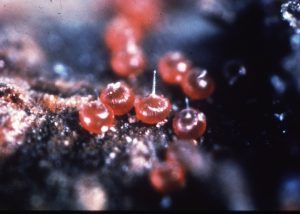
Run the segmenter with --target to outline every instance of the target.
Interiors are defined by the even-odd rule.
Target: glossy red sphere
[[[126,48],[120,51],[118,51],[112,54],[111,63],[112,68],[115,73],[120,76],[123,77],[135,76],[143,72],[146,66],[146,61],[145,56],[142,50],[142,49],[135,44],[132,43],[128,44]]]
[[[149,177],[151,184],[155,190],[163,194],[171,192],[180,188],[184,186],[185,182],[185,171],[181,164],[178,164],[174,162],[170,162],[166,161],[167,162],[160,163],[154,166],[149,175]]]
[[[172,127],[173,125],[173,130],[178,138],[185,139],[196,139],[202,136],[204,133],[206,129],[206,118],[204,114],[195,109],[191,108],[187,108],[182,110],[176,114],[173,120]]]
[[[111,108],[105,105],[99,101],[92,101],[82,106],[79,111],[79,117],[80,125],[87,131],[92,134],[100,134],[106,132],[109,128],[113,126],[115,122],[113,112]]]
[[[213,93],[215,86],[213,79],[209,76],[206,70],[198,68],[194,68],[186,75],[185,75],[181,83],[181,86],[183,91],[190,99],[194,100],[198,100],[205,99],[211,95]]]
[[[161,78],[162,76],[163,81],[169,84],[179,84],[181,83],[183,78],[191,68],[192,64],[191,61],[186,58],[181,52],[176,51],[174,52],[170,52],[161,57],[158,64],[159,71]]]
[[[106,46],[113,52],[124,49],[126,47],[127,43],[132,42],[139,43],[142,37],[142,33],[139,27],[138,27],[133,23],[129,21],[126,17],[122,16],[117,16],[108,23],[106,27],[105,32],[104,38]]]
[[[171,105],[169,99],[168,99],[161,95],[150,94],[149,96],[142,98],[137,99],[134,106],[135,106],[135,110],[137,119],[147,124],[156,124],[163,121],[169,116],[171,109]]]
[[[124,82],[117,82],[115,83],[111,83],[106,86],[101,93],[100,98],[101,100],[105,105],[110,107],[113,111],[115,115],[123,115],[129,112],[133,106],[135,96],[131,88]]]

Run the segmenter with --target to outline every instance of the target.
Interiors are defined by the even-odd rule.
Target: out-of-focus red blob
[[[123,115],[129,112],[133,106],[135,96],[131,88],[124,82],[117,82],[115,83],[111,83],[107,85],[107,86],[102,92],[100,96],[101,101],[112,109],[115,115]]]
[[[137,119],[147,124],[156,124],[163,121],[164,120],[169,116],[171,109],[171,105],[169,99],[168,99],[161,95],[151,94],[149,96],[142,98],[138,98],[135,103],[135,110]]]
[[[191,68],[192,63],[180,52],[176,51],[172,52],[169,52],[162,56],[158,63],[159,71],[160,75],[165,82],[169,84],[180,84],[183,78]]]
[[[215,87],[215,84],[213,80],[208,74],[206,70],[198,68],[193,68],[192,70],[185,75],[182,81],[181,86],[185,95],[187,95],[190,99],[194,100],[198,100],[205,99],[210,96],[213,92]]]
[[[129,21],[126,17],[122,16],[118,16],[114,18],[107,24],[104,37],[105,43],[108,48],[113,52],[115,52],[124,49],[129,42],[139,43],[142,38],[142,33],[141,29],[132,22]]]
[[[165,161],[167,162],[160,163],[154,166],[152,170],[150,172],[149,177],[151,184],[155,190],[163,194],[171,192],[183,187],[185,184],[186,177],[185,176],[185,170],[182,165],[177,162],[173,161],[171,162]]]
[[[115,73],[120,76],[123,77],[135,76],[143,72],[146,66],[146,61],[145,56],[141,48],[137,46],[137,45],[133,43],[129,43],[126,48],[120,51],[118,51],[112,54],[111,63],[112,68]]]
[[[206,129],[206,118],[204,114],[195,109],[191,108],[187,108],[182,110],[176,114],[173,120],[172,127],[173,125],[173,130],[178,138],[185,139],[196,139],[202,136],[204,133]]]
[[[146,28],[152,27],[159,19],[161,15],[162,11],[162,4],[160,0],[115,0],[115,5],[118,13],[120,13],[126,16],[134,22],[135,22],[141,26],[141,27]]]
[[[109,106],[105,106],[104,104],[99,101],[93,101],[83,105],[79,111],[79,117],[80,125],[86,130],[92,134],[100,134],[105,132],[111,127],[115,124],[114,115],[112,110]]]

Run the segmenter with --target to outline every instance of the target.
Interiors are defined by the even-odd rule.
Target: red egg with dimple
[[[142,98],[138,98],[134,105],[137,119],[147,124],[156,124],[165,120],[169,115],[171,111],[171,105],[169,99],[168,99],[161,95],[151,94],[149,96]]]
[[[127,43],[132,42],[138,43],[141,41],[142,37],[142,33],[141,29],[127,19],[126,17],[122,16],[117,16],[107,24],[105,31],[104,39],[106,45],[111,51],[116,52],[116,51],[124,49],[126,47]]]
[[[112,68],[114,72],[118,75],[122,77],[136,76],[143,72],[146,66],[146,61],[145,56],[141,48],[137,46],[137,45],[133,43],[129,43],[126,48],[120,51],[115,52],[112,54],[111,63]]]
[[[106,106],[102,103],[99,101],[93,101],[82,105],[79,111],[79,117],[80,125],[87,131],[92,134],[101,134],[107,131],[110,127],[114,126],[115,122],[113,110],[108,106]]]
[[[115,83],[111,83],[106,86],[101,93],[100,98],[103,103],[107,106],[111,107],[115,115],[119,115],[117,116],[123,115],[129,112],[133,106],[135,96],[132,90],[125,82],[120,82],[120,81]]]
[[[192,70],[185,75],[181,83],[181,86],[183,91],[190,99],[195,100],[199,100],[208,98],[213,92],[215,88],[215,84],[212,78],[210,77],[205,69],[195,68],[192,69]]]
[[[182,110],[176,114],[173,120],[172,127],[173,125],[173,130],[178,138],[185,139],[196,139],[201,137],[204,133],[206,129],[206,119],[205,115],[201,112],[195,109],[191,108],[187,108]]]
[[[163,81],[169,84],[180,84],[183,78],[191,68],[192,64],[191,61],[186,58],[181,52],[175,51],[173,52],[169,52],[165,54],[165,55],[161,57],[158,64],[160,76],[162,77]]]

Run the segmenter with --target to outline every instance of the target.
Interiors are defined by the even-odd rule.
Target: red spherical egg
[[[129,43],[126,48],[120,51],[115,52],[112,54],[111,63],[112,68],[115,73],[120,76],[123,77],[135,76],[143,72],[146,66],[146,61],[145,56],[141,48],[136,45],[137,44]]]
[[[116,7],[118,12],[124,15],[141,26],[141,27],[146,28],[152,27],[157,22],[161,15],[162,8],[161,1],[159,0],[117,0],[115,1]]]
[[[107,106],[108,106],[113,110],[114,114],[119,116],[128,113],[131,109],[133,107],[134,101],[135,96],[131,88],[124,82],[117,82],[115,83],[111,83],[107,85],[107,86],[102,92],[100,96],[100,100]]]
[[[172,127],[173,125],[173,130],[178,138],[183,139],[196,139],[201,137],[204,133],[206,129],[206,118],[204,114],[204,113],[198,111],[198,110],[191,108],[187,108],[182,110],[176,114],[173,120]]]
[[[185,75],[181,83],[181,86],[183,91],[190,99],[194,100],[198,100],[205,99],[210,96],[213,92],[215,88],[215,84],[213,80],[208,74],[206,70],[198,68],[193,68],[192,70]]]
[[[163,121],[169,116],[171,109],[171,105],[169,99],[168,99],[161,95],[151,94],[149,96],[142,98],[138,98],[135,103],[134,105],[137,119],[147,124],[156,124]]]
[[[186,58],[181,52],[176,51],[174,52],[169,52],[160,58],[158,65],[160,76],[162,77],[163,81],[169,84],[179,84],[181,83],[183,78],[191,68],[192,64],[191,61]]]
[[[82,105],[79,111],[79,117],[80,125],[87,131],[92,134],[101,134],[107,131],[110,127],[114,126],[115,122],[113,110],[108,106],[106,106],[102,103],[99,101],[93,101]]]
[[[159,192],[163,194],[171,192],[183,187],[185,184],[186,177],[185,176],[185,170],[182,166],[181,164],[177,164],[173,162],[163,162],[165,163],[160,163],[154,166],[149,175],[150,182],[154,189]]]
[[[115,52],[119,50],[121,50],[125,48],[128,42],[132,42],[139,43],[142,38],[142,32],[140,28],[136,26],[133,22],[130,22],[130,20],[123,16],[117,16],[108,23],[106,27],[105,32],[104,38],[106,46],[112,51]]]

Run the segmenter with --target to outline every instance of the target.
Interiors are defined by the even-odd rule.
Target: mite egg
[[[169,84],[180,84],[183,78],[191,68],[192,64],[181,52],[176,51],[174,52],[170,52],[161,57],[158,64],[159,70],[160,75],[164,82],[168,83]]]
[[[135,110],[137,119],[147,124],[156,124],[163,121],[164,120],[169,116],[171,109],[171,105],[169,100],[163,96],[161,95],[150,94],[149,96],[142,98],[137,99],[136,103],[135,104]]]
[[[126,48],[120,51],[118,51],[112,54],[111,63],[112,68],[115,73],[120,76],[123,77],[135,76],[139,74],[144,70],[146,65],[146,61],[145,56],[141,48],[137,46],[137,45],[133,43],[129,43]]]
[[[105,106],[105,105],[98,101],[93,101],[83,105],[82,104],[79,114],[80,125],[91,134],[100,134],[106,132],[109,128],[113,126],[115,122],[114,117],[113,111],[109,106]]]
[[[173,120],[172,127],[173,125],[173,130],[178,138],[185,139],[196,139],[202,136],[204,133],[206,129],[206,118],[204,114],[195,109],[191,108],[187,108],[182,110],[176,114]]]
[[[135,110],[137,119],[147,124],[156,124],[163,121],[164,120],[169,116],[171,109],[171,105],[169,99],[166,98],[162,95],[157,95],[156,92],[156,71],[154,71],[153,74],[153,78],[152,93],[149,95],[143,98],[138,98],[135,103]]]
[[[210,77],[205,69],[195,68],[194,68],[186,75],[184,77],[182,81],[181,86],[183,91],[190,99],[195,100],[199,100],[204,99],[208,97],[213,93],[215,86],[213,79]]]
[[[117,82],[115,83],[111,83],[107,85],[107,86],[102,92],[100,96],[101,101],[112,109],[115,115],[123,115],[129,112],[133,106],[135,97],[133,92],[129,86],[126,83],[122,82]]]
[[[159,192],[163,194],[171,192],[176,190],[184,186],[185,182],[185,171],[181,164],[173,162],[167,162],[160,163],[154,166],[149,175],[150,182],[154,189]]]
[[[122,16],[118,16],[108,23],[105,32],[104,38],[106,46],[112,51],[116,51],[120,50],[124,48],[128,42],[136,42],[136,43],[140,42],[140,41],[142,37],[142,33],[140,29],[127,19]]]

